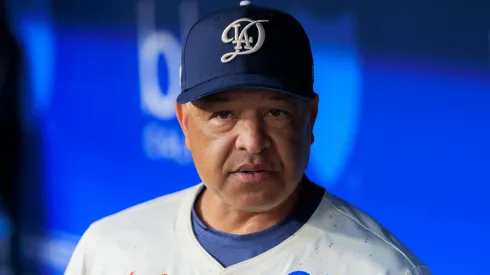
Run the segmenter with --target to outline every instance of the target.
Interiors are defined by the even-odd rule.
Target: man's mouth
[[[271,171],[267,165],[263,164],[245,164],[247,165],[243,165],[238,169],[234,172],[231,174],[239,181],[245,183],[257,183],[265,181],[271,175]]]
[[[252,163],[247,163],[239,166],[235,171],[235,172],[248,173],[258,173],[262,172],[269,171],[271,170],[269,165],[265,163],[258,163],[250,164]]]
[[[265,172],[265,170],[242,170],[244,171],[240,171],[238,172],[250,174],[257,173]]]

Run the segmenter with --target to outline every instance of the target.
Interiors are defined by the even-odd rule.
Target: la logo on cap
[[[227,63],[233,60],[236,56],[250,54],[258,51],[262,46],[264,42],[266,37],[264,28],[262,24],[264,22],[268,22],[268,20],[253,20],[249,18],[242,18],[233,22],[226,27],[223,32],[221,38],[224,43],[231,43],[235,45],[235,51],[224,54],[221,58],[221,63]],[[258,36],[254,44],[254,38],[248,34],[248,30],[255,26],[258,31]],[[250,1],[242,1],[240,4],[241,6],[250,5]],[[235,30],[232,37],[229,36],[232,29]],[[240,29],[242,27],[242,23],[247,23],[244,27]]]
[[[265,40],[265,31],[262,22],[268,22],[268,20],[254,20],[247,18],[243,18],[235,21],[226,27],[222,34],[222,41],[225,43],[230,43],[235,44],[235,51],[224,54],[221,58],[221,62],[226,63],[232,61],[236,56],[241,55],[250,54],[258,51],[262,46]],[[248,35],[248,30],[254,26],[258,29],[258,36],[256,41],[254,45],[254,37]],[[230,37],[229,38],[229,34],[232,29],[234,30],[234,36]],[[240,28],[243,22],[247,22],[247,24],[240,30]]]

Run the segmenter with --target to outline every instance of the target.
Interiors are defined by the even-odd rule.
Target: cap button
[[[240,2],[240,6],[244,6],[251,5],[251,1],[245,0]]]

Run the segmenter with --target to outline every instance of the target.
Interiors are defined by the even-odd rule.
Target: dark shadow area
[[[21,140],[20,103],[20,88],[21,52],[20,48],[9,29],[7,21],[5,7],[0,0],[0,110],[0,202],[5,210],[5,214],[11,222],[13,226],[13,234],[7,247],[12,252],[10,257],[11,263],[3,263],[11,266],[14,270],[15,275],[19,265],[18,257],[14,257],[18,254],[19,235],[16,229],[19,222],[19,201],[20,162]]]
[[[358,14],[360,37],[363,52],[402,57],[445,62],[487,66],[489,59],[490,1],[480,0],[458,1],[454,0],[446,1],[425,1],[419,0],[407,1],[374,0],[376,1],[359,1],[356,7]]]
[[[45,219],[42,185],[43,181],[42,171],[43,167],[40,148],[42,143],[39,133],[39,126],[31,116],[32,112],[31,99],[32,93],[28,81],[28,63],[23,48],[8,19],[8,10],[4,2],[0,0],[0,189],[0,202],[12,224],[12,234],[10,238],[10,265],[13,270],[13,274],[25,274],[37,269],[35,266],[31,266],[29,257],[37,254],[38,242],[33,236],[44,229]]]

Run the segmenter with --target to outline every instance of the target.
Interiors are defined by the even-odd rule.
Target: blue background
[[[387,1],[374,1],[368,6],[362,3],[333,1],[319,4],[309,0],[289,4],[273,0],[259,2],[291,12],[302,22],[311,39],[315,58],[315,89],[320,95],[320,110],[308,173],[312,179],[374,216],[405,243],[430,266],[434,274],[485,274],[484,257],[490,242],[486,233],[490,224],[489,181],[490,129],[489,20],[489,4],[477,1],[466,1],[464,6],[451,1],[430,6],[416,1],[395,4]],[[197,17],[214,10],[236,4],[229,1],[184,2],[179,0],[150,2],[155,6],[138,15],[137,1],[81,0],[23,1],[9,1],[10,19],[26,54],[27,62],[24,83],[24,132],[29,137],[24,145],[23,214],[23,257],[26,270],[34,270],[39,274],[61,274],[77,240],[91,222],[135,204],[194,185],[199,181],[173,113],[164,105],[174,98],[179,65],[162,55],[145,62],[143,46],[154,34],[166,36],[156,44],[177,51],[185,32]],[[163,103],[153,107],[145,105],[144,96],[151,95],[151,83],[156,83]]]

